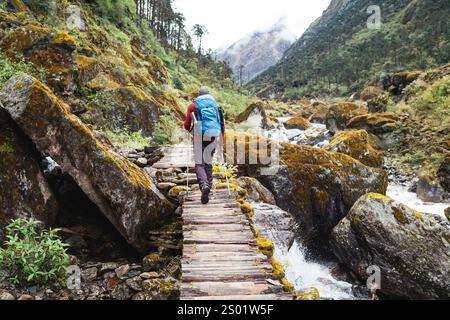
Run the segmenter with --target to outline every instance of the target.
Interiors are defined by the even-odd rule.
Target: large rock
[[[294,129],[305,130],[311,127],[311,125],[308,120],[299,115],[296,116],[290,119],[284,123],[285,128],[289,130],[290,129]]]
[[[233,181],[233,183],[246,190],[247,190],[247,198],[254,201],[258,202],[262,202],[273,205],[276,205],[276,203],[274,195],[256,179],[248,177],[241,177]]]
[[[369,266],[378,266],[381,270],[381,292],[389,297],[398,298],[421,299],[450,299],[450,280],[449,276],[450,268],[449,250],[450,236],[450,224],[439,216],[419,213],[387,197],[377,194],[368,194],[359,199],[345,219],[333,230],[331,244],[332,249],[341,262],[350,268],[360,281],[365,282],[368,276],[366,271]]]
[[[332,229],[341,219],[345,217],[352,206],[361,196],[369,192],[385,193],[387,188],[387,174],[382,170],[368,167],[356,160],[346,155],[308,146],[299,146],[288,144],[283,144],[279,153],[279,164],[273,162],[269,165],[265,165],[270,159],[271,149],[276,148],[276,144],[269,141],[269,151],[261,147],[250,152],[249,147],[251,139],[256,137],[248,137],[244,140],[235,141],[238,150],[245,148],[247,154],[239,156],[240,160],[246,159],[246,164],[239,164],[238,167],[243,174],[256,178],[274,194],[276,202],[281,208],[293,214],[297,219],[301,230],[300,235],[307,242],[313,244],[314,241],[324,242]],[[257,153],[260,164],[249,164],[248,160],[257,156],[253,153]],[[232,158],[227,147],[227,155],[229,162]],[[263,139],[259,138],[261,144]]]
[[[283,210],[277,206],[265,203],[252,203],[252,205],[254,212],[253,220],[256,228],[259,232],[259,236],[265,237],[271,240],[277,247],[285,252],[288,252],[295,240],[296,230],[297,226],[291,214]]]
[[[0,238],[2,238],[2,231],[4,226],[8,223],[9,219],[22,218],[32,218],[41,221],[47,226],[52,225],[57,215],[58,207],[56,200],[39,167],[40,155],[26,136],[18,129],[16,125],[11,119],[8,113],[0,107],[0,221]]]
[[[445,190],[445,191],[450,193],[450,152],[448,153],[447,153],[437,172],[437,176],[441,185]]]
[[[449,195],[440,184],[438,180],[433,176],[424,173],[420,175],[417,185],[416,191],[418,198],[425,202],[431,202],[438,203],[446,201],[448,199]]]
[[[360,115],[367,114],[368,110],[366,107],[361,107],[353,103],[346,102],[342,103],[338,103],[331,106],[326,116],[326,121],[327,129],[333,133],[337,133],[338,131],[343,130],[347,128],[347,122],[351,119],[355,117]]]
[[[236,123],[241,123],[245,122],[252,126],[256,128],[267,129],[268,127],[268,120],[265,109],[264,103],[260,101],[251,104],[247,107],[245,111],[238,115],[235,119]]]
[[[326,124],[326,117],[330,108],[331,107],[325,104],[326,103],[318,102],[316,101],[306,108],[305,107],[306,111],[302,113],[304,117],[309,114],[308,118],[309,122],[314,123]]]
[[[366,102],[367,102],[369,113],[375,113],[386,112],[387,108],[388,100],[387,96],[381,88],[375,87],[366,87],[361,93],[361,99]]]
[[[378,146],[379,144],[379,139],[373,135],[364,130],[350,130],[348,131],[341,131],[331,139],[329,144],[325,148],[325,150],[338,152],[346,154],[368,166],[380,168],[383,164],[384,160],[383,152],[379,150]]]
[[[370,87],[367,87],[361,91],[360,96],[361,100],[367,102],[377,97],[383,93],[384,92],[381,88],[372,86],[368,86]]]
[[[403,72],[398,72],[386,77],[382,79],[384,89],[395,95],[401,94],[406,87],[423,75],[423,73],[419,71],[401,71]]]
[[[149,229],[158,227],[167,222],[170,216],[171,207],[167,201],[154,185],[149,175],[127,160],[114,153],[96,138],[90,129],[86,126],[75,116],[68,112],[69,107],[58,99],[50,90],[37,80],[27,75],[20,75],[14,77],[7,82],[0,94],[0,99],[13,119],[25,133],[35,144],[39,150],[48,154],[72,177],[92,202],[96,204],[101,211],[132,246],[141,251],[147,250],[148,244],[145,236]]]
[[[368,131],[368,132],[376,135],[380,135],[393,132],[397,129],[399,117],[393,113],[381,113],[377,114],[368,114],[357,116],[349,120],[346,127],[353,129],[360,129]]]

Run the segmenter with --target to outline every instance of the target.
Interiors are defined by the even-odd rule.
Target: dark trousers
[[[198,142],[198,144],[194,146],[194,153],[196,165],[195,166],[197,178],[200,188],[202,189],[206,187],[212,188],[213,184],[213,160],[214,154],[216,150],[216,143],[214,138],[212,141],[206,141]]]

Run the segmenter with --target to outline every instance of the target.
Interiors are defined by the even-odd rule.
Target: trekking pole
[[[231,197],[231,193],[229,180],[228,176],[226,160],[225,149],[223,144],[222,149],[223,163],[225,174],[226,181],[228,192],[228,199],[232,198]]]
[[[191,149],[190,145],[191,145],[189,142],[189,148],[187,160],[187,173],[186,171],[187,187],[188,189],[189,190],[189,171],[190,167],[189,164],[192,157],[190,156],[192,155],[191,150],[192,150],[192,152],[195,147],[195,143],[193,140],[192,145],[192,149]],[[196,118],[194,112],[192,112],[191,115],[192,118],[194,123],[194,140],[195,138],[195,131],[198,125],[197,119]],[[195,161],[195,155],[194,157],[194,163]],[[188,191],[188,193],[190,192]]]
[[[228,192],[228,197],[230,200],[231,196],[231,193],[229,181],[227,170],[227,168],[226,164],[224,164],[225,168],[225,174],[227,186]]]

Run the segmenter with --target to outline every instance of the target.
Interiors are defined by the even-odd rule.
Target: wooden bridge
[[[282,286],[273,273],[273,269],[268,258],[259,251],[257,243],[247,218],[241,211],[237,202],[236,195],[230,194],[226,190],[214,190],[208,205],[202,205],[200,201],[200,191],[191,191],[185,198],[183,205],[183,227],[184,243],[182,263],[182,283],[181,300],[293,300],[293,295],[282,292]],[[153,166],[158,169],[180,168],[185,169],[187,165],[193,166],[192,149],[187,146],[173,146],[165,150],[165,157]]]

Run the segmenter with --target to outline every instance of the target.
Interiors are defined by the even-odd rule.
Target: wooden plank
[[[226,282],[247,281],[251,281],[258,280],[267,281],[267,279],[271,279],[276,280],[276,279],[272,274],[254,273],[227,274],[221,274],[215,273],[217,274],[191,274],[183,275],[183,281],[195,283],[196,282],[202,282],[221,281]]]
[[[203,297],[205,296],[195,297],[184,297],[180,300],[209,300],[215,301],[213,300],[222,301],[220,300],[227,301],[234,301],[243,300],[254,301],[263,300],[267,301],[286,300],[293,300],[293,296],[285,294],[267,294],[263,295],[241,295],[219,296],[211,296]]]
[[[269,285],[264,283],[246,282],[233,282],[229,283],[223,282],[205,282],[201,283],[191,283],[193,284],[183,283],[181,287],[184,296],[204,296],[243,295],[260,295],[271,289]]]
[[[220,300],[265,300],[292,299],[291,295],[286,295],[280,292],[282,286],[274,277],[272,267],[267,258],[258,249],[247,219],[241,212],[237,203],[235,191],[230,195],[227,189],[221,189],[212,191],[209,204],[203,205],[200,200],[202,193],[198,190],[190,191],[185,198],[182,206],[183,210],[183,232],[182,285],[181,299]],[[194,167],[193,149],[191,145],[177,145],[164,148],[164,157],[152,167],[159,169],[179,168],[183,169],[189,166]],[[195,178],[195,174],[189,174],[187,178]]]

